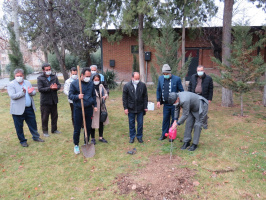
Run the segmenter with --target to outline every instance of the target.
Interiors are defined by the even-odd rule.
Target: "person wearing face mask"
[[[212,102],[213,94],[213,81],[211,76],[206,75],[205,71],[203,66],[199,65],[197,68],[197,73],[191,76],[190,83],[189,81],[188,91],[195,93],[202,96],[208,100],[210,104],[211,100]],[[208,116],[206,116],[206,118],[204,121],[205,124],[208,125]]]
[[[97,74],[92,75],[92,80],[93,82],[96,95],[97,107],[97,111],[94,111],[93,114],[92,122],[91,129],[92,127],[91,138],[91,143],[96,144],[95,137],[95,129],[98,129],[99,131],[99,141],[105,143],[109,143],[103,138],[103,134],[104,126],[110,123],[109,122],[108,115],[105,122],[100,122],[100,118],[101,110],[102,103],[101,102],[106,100],[108,96],[108,94],[106,90],[103,85],[100,81],[100,75],[96,73]]]
[[[49,115],[51,115],[51,133],[55,134],[62,133],[57,129],[58,113],[57,106],[58,102],[58,98],[57,91],[61,89],[61,85],[58,80],[57,76],[51,73],[51,68],[50,64],[46,63],[45,62],[42,66],[43,74],[38,77],[37,80],[38,89],[40,93],[40,107],[41,113],[42,127],[43,133],[45,137],[49,137],[48,131],[48,127]]]
[[[109,90],[108,85],[106,81],[104,76],[102,74],[98,73],[97,66],[98,65],[92,65],[90,66],[91,72],[92,76],[93,75],[97,73],[100,75],[100,81],[101,83],[107,91],[107,92],[109,96]]]
[[[43,142],[45,141],[40,138],[40,136],[38,132],[35,114],[34,110],[35,111],[36,110],[33,98],[32,97],[37,94],[36,93],[35,89],[34,89],[29,81],[25,80],[24,79],[24,70],[22,69],[16,69],[14,72],[15,80],[11,81],[8,85],[7,89],[8,95],[9,95],[11,100],[10,103],[10,114],[12,114],[13,119],[17,135],[19,140],[22,147],[28,147],[27,139],[25,139],[25,136],[23,130],[23,125],[24,121],[26,122],[32,135],[32,139],[37,142]]]
[[[139,143],[143,143],[143,117],[148,110],[147,108],[148,102],[148,96],[147,89],[145,83],[141,82],[140,79],[140,74],[137,72],[133,72],[132,75],[132,80],[124,85],[123,90],[123,98],[122,96],[123,101],[124,113],[129,116],[128,117],[129,123],[129,128],[130,138],[129,143],[134,143],[134,140],[136,136]],[[137,133],[136,135],[135,123],[136,117],[137,119]]]
[[[70,86],[73,81],[78,79],[77,70],[77,68],[76,67],[72,67],[70,70],[71,75],[70,78],[65,81],[64,88],[64,92],[68,97]],[[68,98],[68,101],[70,105],[71,110],[72,124],[74,127],[74,123],[73,108],[73,101]]]
[[[208,100],[210,104],[211,100],[212,102],[213,94],[213,82],[212,78],[205,73],[204,68],[203,66],[199,65],[197,68],[197,73],[191,76],[190,83],[189,81],[188,91],[195,93],[202,96]]]
[[[206,124],[204,122],[208,112],[208,104],[209,104],[208,100],[201,96],[194,93],[185,91],[186,92],[182,92],[178,93],[173,92],[169,94],[168,103],[174,106],[175,106],[175,119],[179,119],[180,110],[182,107],[182,115],[179,120],[174,120],[172,127],[174,129],[175,129],[186,121],[186,123],[183,141],[184,143],[182,147],[181,146],[181,150],[184,150],[188,148],[189,151],[194,151],[198,146],[200,136],[202,128],[206,128]],[[192,138],[192,134],[191,136],[192,130],[194,127],[194,132],[193,141]],[[190,147],[190,145],[191,140],[192,141],[192,145]]]
[[[168,133],[170,126],[170,118],[172,118],[171,123],[172,124],[174,120],[178,120],[174,118],[174,111],[175,107],[168,102],[168,97],[170,92],[180,92],[184,91],[183,87],[181,83],[181,79],[177,76],[171,74],[171,69],[169,65],[168,64],[164,64],[162,68],[162,71],[163,75],[159,77],[158,82],[156,96],[157,94],[157,108],[159,109],[162,104],[164,105],[163,110],[163,114],[162,131],[161,136],[158,140],[163,140],[167,138],[164,133]],[[169,139],[169,142],[174,141]]]
[[[84,108],[85,114],[86,126],[88,137],[89,138],[91,134],[91,127],[93,112],[98,112],[97,107],[96,96],[94,88],[93,81],[90,81],[91,73],[91,72],[90,68],[83,68],[80,76],[81,80],[82,94],[80,94],[79,84],[79,80],[75,80],[71,83],[68,98],[73,101],[74,119],[74,128],[73,137],[74,147],[74,151],[75,155],[80,153],[79,144],[80,136],[80,132],[83,122],[82,110],[81,103],[81,99],[83,99]]]

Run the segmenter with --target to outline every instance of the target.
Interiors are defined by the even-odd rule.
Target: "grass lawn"
[[[149,162],[149,156],[170,154],[170,144],[167,140],[157,141],[161,134],[162,109],[148,112],[144,119],[144,144],[135,143],[129,145],[128,130],[128,120],[123,111],[122,102],[122,91],[110,91],[110,97],[107,101],[110,124],[105,127],[104,136],[110,143],[104,144],[97,142],[96,147],[96,155],[92,158],[85,159],[82,154],[77,155],[73,154],[73,142],[72,138],[73,130],[70,114],[70,108],[66,97],[60,90],[58,109],[59,113],[58,128],[62,133],[45,138],[45,143],[37,143],[33,141],[26,124],[24,130],[29,145],[28,149],[21,147],[17,138],[12,118],[9,112],[9,98],[6,92],[1,92],[0,99],[1,103],[0,114],[0,199],[133,199],[137,196],[133,193],[126,195],[120,195],[114,179],[121,174],[133,173]],[[254,91],[250,94],[245,95],[245,117],[239,117],[240,110],[239,97],[234,97],[236,107],[230,108],[221,108],[221,89],[216,87],[213,101],[209,108],[209,129],[202,131],[199,147],[195,152],[183,151],[179,150],[182,144],[177,140],[173,143],[174,149],[173,154],[179,156],[187,163],[186,167],[195,171],[194,180],[198,181],[199,185],[195,187],[195,192],[183,195],[184,199],[266,199],[266,108],[261,105],[262,92]],[[39,132],[41,133],[41,119],[39,107],[39,92],[34,98],[37,109],[36,114]],[[155,89],[149,89],[149,101],[156,102]],[[136,155],[128,155],[126,152],[134,147],[138,150]],[[184,130],[184,124],[178,128],[178,137],[182,137]],[[81,136],[81,144],[83,144],[83,137]]]

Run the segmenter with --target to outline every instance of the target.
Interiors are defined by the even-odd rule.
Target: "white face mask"
[[[50,74],[51,76],[51,70],[49,71],[45,71],[45,74],[49,76]]]
[[[23,77],[15,77],[16,81],[19,83],[21,83],[23,81]]]
[[[96,74],[98,72],[95,71],[91,71],[91,74]]]
[[[82,80],[85,82],[89,82],[90,81],[90,77],[86,77]]]
[[[203,71],[199,71],[197,72],[198,76],[203,76],[204,72]]]
[[[137,85],[139,82],[139,80],[133,80],[133,84]]]
[[[79,77],[76,75],[72,75],[71,78],[75,80]]]
[[[99,85],[100,81],[94,81],[94,85]]]

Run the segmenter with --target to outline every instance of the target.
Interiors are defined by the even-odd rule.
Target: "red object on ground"
[[[171,138],[173,141],[176,137],[177,135],[177,131],[175,128],[174,131],[171,127],[169,130],[169,133],[165,133],[166,138],[168,135],[170,140]]]

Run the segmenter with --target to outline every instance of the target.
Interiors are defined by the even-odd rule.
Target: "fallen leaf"
[[[258,198],[260,198],[260,194],[256,194]]]
[[[33,189],[38,190],[38,188],[36,187]]]
[[[133,184],[132,189],[133,190],[135,190],[137,188],[136,184]]]
[[[7,169],[3,169],[2,172],[5,172],[6,170]]]
[[[246,170],[242,170],[243,174],[245,171]]]
[[[195,161],[193,161],[192,164],[198,166],[197,162]]]
[[[193,184],[195,186],[197,186],[201,184],[197,181],[194,181]]]

